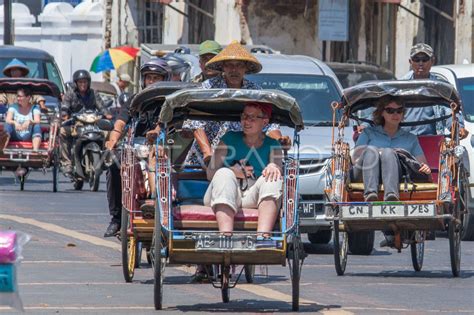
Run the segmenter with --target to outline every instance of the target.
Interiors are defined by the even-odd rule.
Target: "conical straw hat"
[[[222,72],[223,70],[222,66],[224,61],[233,61],[231,60],[240,61],[245,61],[247,65],[247,69],[246,74],[251,74],[260,72],[262,70],[262,66],[259,61],[242,46],[236,41],[234,41],[225,48],[218,54],[206,63],[206,68]]]

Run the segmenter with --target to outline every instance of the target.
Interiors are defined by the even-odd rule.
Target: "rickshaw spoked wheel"
[[[60,162],[59,159],[59,154],[58,149],[54,149],[52,159],[52,165],[53,167],[52,171],[53,179],[53,192],[57,192],[58,190],[58,185],[59,165]]]
[[[301,272],[302,258],[302,252],[303,250],[301,240],[298,234],[293,236],[289,244],[288,259],[290,270],[290,274],[292,282],[292,311],[299,311],[299,293]]]
[[[229,286],[230,274],[230,266],[222,265],[221,266],[221,272],[222,270],[221,279],[221,289],[222,299],[223,303],[229,303],[230,299],[230,290]]]
[[[457,224],[455,219],[452,219],[448,224],[448,232],[450,252],[450,256],[452,273],[454,277],[458,277],[460,273],[461,249],[461,226],[458,222]]]
[[[155,310],[162,310],[163,292],[163,287],[164,269],[165,265],[163,260],[161,256],[161,251],[163,246],[162,243],[163,240],[161,226],[161,220],[158,210],[155,213],[155,227],[153,235],[153,242],[152,246],[151,257],[152,265],[154,273],[154,302]]]
[[[84,183],[85,182],[81,179],[75,179],[73,185],[74,189],[78,191],[82,190]]]
[[[129,223],[129,213],[126,208],[122,208],[121,220],[122,224],[121,229],[122,261],[122,266],[124,278],[126,282],[131,282],[134,276],[136,255],[137,245],[137,241],[134,235],[128,235]]]
[[[246,265],[244,266],[244,270],[245,278],[247,283],[253,283],[254,279],[255,269],[255,265]]]
[[[423,265],[424,255],[424,245],[426,238],[426,231],[414,231],[412,235],[412,242],[410,245],[411,252],[411,256],[413,267],[415,271],[421,271]]]
[[[339,220],[335,220],[333,230],[334,235],[333,236],[334,255],[335,261],[336,274],[340,276],[344,274],[347,262],[348,250],[348,233],[340,230],[339,225]]]
[[[142,254],[143,247],[143,243],[138,241],[136,243],[136,255],[135,264],[135,268],[139,268],[140,266]]]

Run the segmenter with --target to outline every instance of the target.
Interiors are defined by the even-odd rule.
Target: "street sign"
[[[318,22],[319,40],[334,41],[348,41],[349,13],[348,0],[319,0],[319,17]]]

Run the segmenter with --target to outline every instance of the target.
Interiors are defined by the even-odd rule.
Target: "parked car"
[[[469,132],[470,135],[465,139],[460,142],[467,149],[469,158],[469,169],[470,173],[469,182],[470,189],[468,191],[468,211],[470,212],[465,215],[463,224],[464,224],[462,239],[465,240],[474,241],[474,155],[474,64],[449,65],[441,65],[433,67],[432,66],[431,73],[450,83],[455,86],[459,93],[463,104],[463,110],[465,122],[465,126]]]
[[[331,223],[326,218],[323,205],[324,201],[324,190],[326,186],[327,169],[332,156],[331,144],[332,109],[330,105],[334,101],[339,101],[342,94],[342,88],[335,75],[326,64],[312,57],[292,55],[256,53],[255,57],[262,63],[263,69],[260,73],[246,77],[259,84],[265,89],[276,89],[285,91],[296,99],[302,111],[305,128],[300,134],[300,231],[307,234],[311,243],[327,243],[332,239]],[[282,128],[283,134],[292,135],[291,131]],[[353,129],[349,129],[346,133],[349,138]]]
[[[359,61],[349,61],[346,63],[330,62],[326,64],[333,70],[339,81],[344,88],[350,87],[365,81],[378,80],[395,80],[396,78],[393,73],[389,70],[385,68],[379,66],[375,64]]]

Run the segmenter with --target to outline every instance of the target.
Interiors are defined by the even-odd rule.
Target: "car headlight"
[[[138,158],[143,159],[144,159],[148,158],[150,150],[149,149],[148,145],[136,144],[135,145],[135,151]]]

